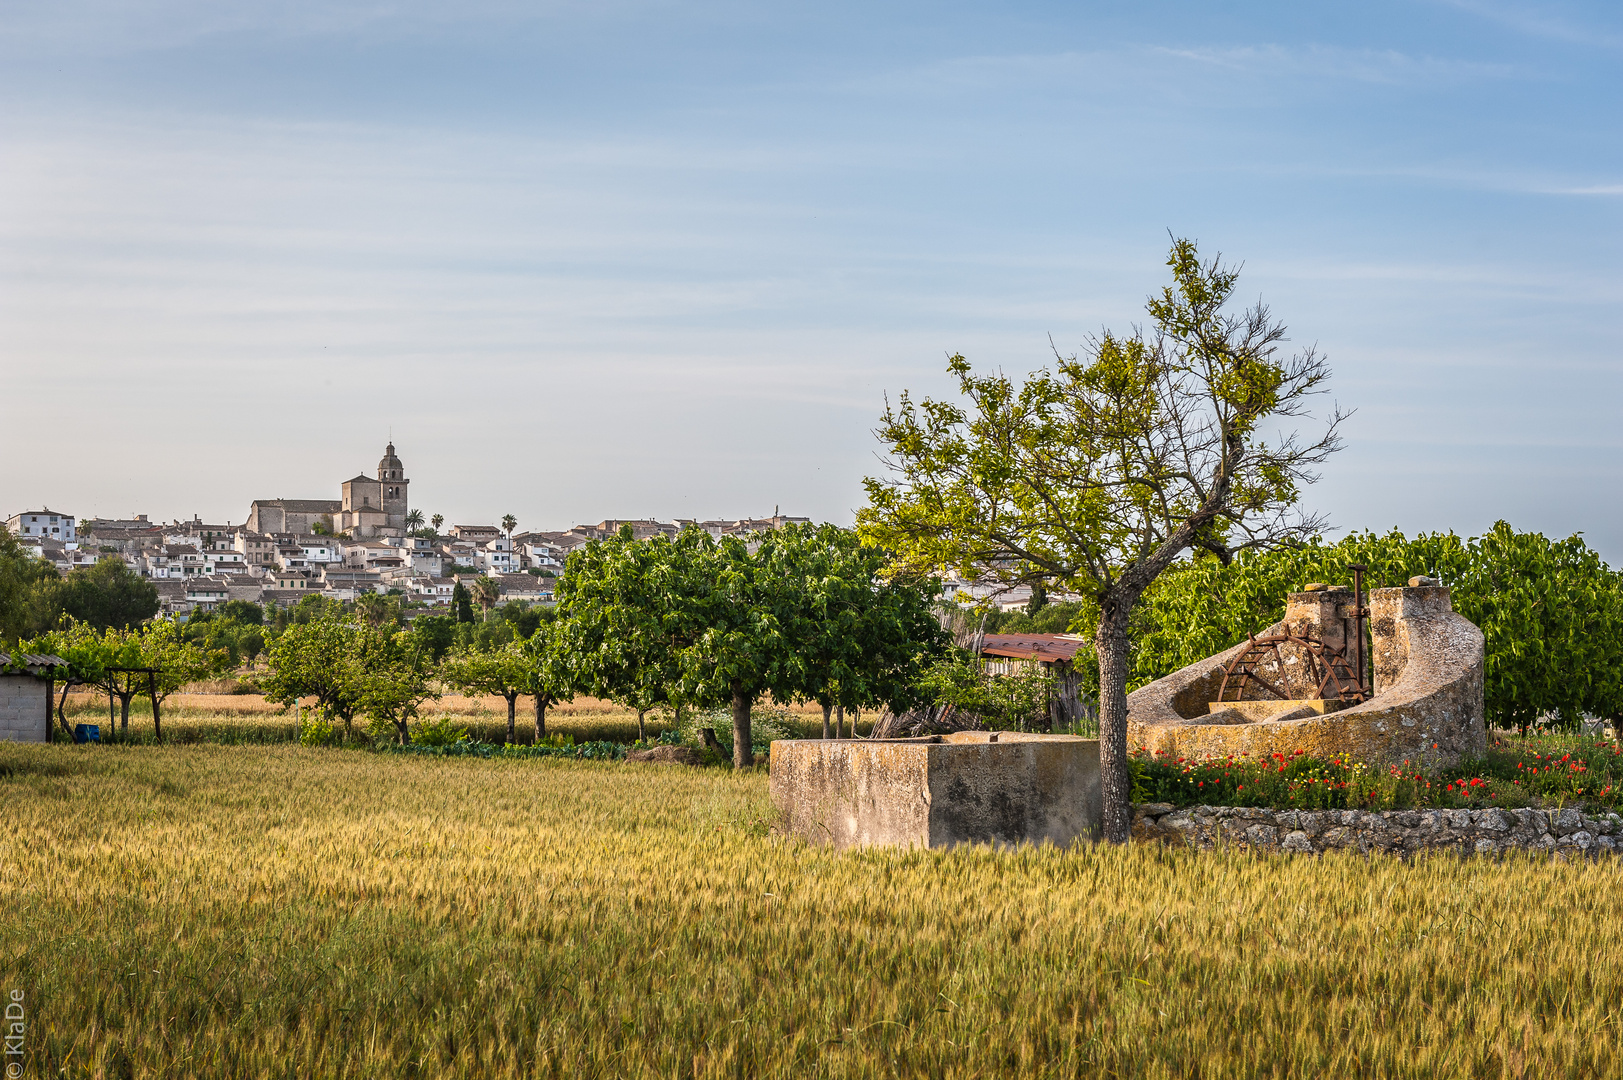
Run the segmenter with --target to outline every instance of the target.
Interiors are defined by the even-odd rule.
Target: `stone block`
[[[948,847],[969,842],[1004,846],[1045,843],[1066,846],[1096,839],[1103,815],[1097,740],[1073,736],[1013,733],[964,732],[918,739],[878,740],[786,740],[773,742],[770,755],[770,791],[786,831],[809,842],[841,848],[876,846]]]

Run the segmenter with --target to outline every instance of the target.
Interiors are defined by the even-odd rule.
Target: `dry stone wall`
[[[1139,804],[1134,807],[1131,832],[1135,840],[1189,845],[1203,850],[1226,846],[1307,854],[1335,850],[1405,854],[1440,851],[1486,854],[1525,849],[1580,857],[1618,850],[1623,843],[1623,818],[1613,812],[1592,817],[1574,809],[1517,809],[1369,811],[1349,810],[1273,810],[1258,808],[1204,806],[1178,809],[1168,804]]]

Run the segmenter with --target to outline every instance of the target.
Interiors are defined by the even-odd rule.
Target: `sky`
[[[1623,565],[1619,406],[1623,401],[1623,7],[1468,0],[1353,4],[668,2],[73,0],[0,6],[0,514],[44,506],[75,515],[242,522],[253,498],[336,498],[343,479],[371,472],[391,436],[410,476],[412,505],[452,521],[553,529],[609,517],[726,518],[782,512],[849,524],[880,464],[873,430],[889,394],[948,396],[947,355],[1022,377],[1106,328],[1129,331],[1165,280],[1170,234],[1242,264],[1241,300],[1265,300],[1301,346],[1328,356],[1347,442],[1306,496],[1338,529],[1481,532],[1498,520],[1557,536],[1579,532],[1614,565]]]

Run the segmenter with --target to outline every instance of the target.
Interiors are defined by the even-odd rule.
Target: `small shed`
[[[7,653],[0,653],[0,741],[49,742],[51,726],[52,687],[55,676],[66,667],[66,662],[57,656],[45,654],[20,654],[15,657]]]
[[[1054,680],[1054,696],[1049,705],[1050,728],[1059,727],[1069,729],[1079,722],[1092,720],[1096,714],[1091,706],[1082,699],[1080,678],[1073,667],[1076,654],[1092,646],[1084,637],[1068,634],[984,634],[980,650],[987,673],[993,675],[1011,675],[1033,664],[1041,666]]]

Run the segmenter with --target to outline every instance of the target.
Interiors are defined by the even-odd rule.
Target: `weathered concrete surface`
[[[1323,715],[1313,712],[1306,701],[1290,702],[1290,710],[1265,720],[1252,720],[1231,707],[1211,714],[1227,664],[1248,646],[1248,641],[1136,690],[1128,696],[1128,745],[1195,759],[1296,752],[1325,757],[1343,754],[1372,763],[1409,761],[1447,765],[1486,752],[1483,698],[1483,636],[1479,629],[1452,610],[1449,589],[1437,586],[1375,589],[1370,594],[1374,697],[1362,704]],[[1264,633],[1309,630],[1328,644],[1346,641],[1346,610],[1353,600],[1350,590],[1330,589],[1290,594],[1285,619]],[[1273,676],[1288,681],[1293,673],[1281,670]]]
[[[1441,851],[1488,854],[1517,850],[1550,852],[1569,857],[1617,852],[1623,845],[1623,818],[1615,813],[1591,816],[1574,809],[1516,809],[1373,811],[1343,810],[1282,810],[1202,806],[1176,809],[1169,804],[1138,804],[1133,810],[1132,835],[1136,841],[1165,843],[1206,849],[1227,846],[1308,854],[1337,849],[1400,854]]]
[[[948,847],[969,842],[1008,845],[1045,842],[1063,846],[1097,837],[1102,813],[1098,741],[1074,736],[1018,733],[963,732],[941,736],[891,740],[788,740],[772,742],[770,754],[770,790],[787,832],[811,842],[842,848],[870,846]]]

